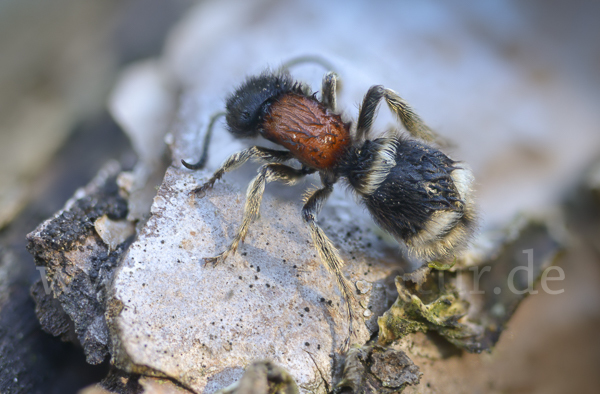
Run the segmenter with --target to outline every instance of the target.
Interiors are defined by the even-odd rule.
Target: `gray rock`
[[[389,394],[402,392],[406,386],[413,386],[419,384],[422,374],[419,369],[409,358],[404,351],[390,348],[383,348],[375,346],[364,346],[351,348],[343,359],[343,369],[338,371],[339,377],[335,389],[358,394]]]
[[[126,246],[124,241],[112,252],[95,231],[94,222],[105,215],[115,220],[124,219],[127,213],[127,202],[119,196],[115,178],[121,167],[113,163],[106,167],[88,187],[81,190],[66,204],[65,208],[28,235],[28,250],[32,253],[39,268],[45,271],[41,288],[39,283],[33,286],[32,293],[37,303],[37,314],[44,329],[55,335],[60,335],[66,339],[72,338],[69,326],[71,321],[77,340],[83,346],[88,363],[99,364],[108,356],[109,335],[104,316],[107,285],[111,280],[119,258]]]
[[[542,109],[556,105],[574,110],[563,98],[560,83],[550,84],[544,92],[515,69],[488,52],[483,56],[480,49],[490,44],[461,25],[465,21],[442,9],[414,10],[437,21],[426,30],[440,39],[434,46],[418,29],[400,4],[387,11],[376,7],[365,19],[360,8],[345,4],[345,21],[351,15],[364,21],[352,33],[330,18],[340,9],[320,4],[308,30],[292,24],[286,14],[306,15],[307,4],[289,4],[285,7],[271,7],[265,2],[240,5],[234,12],[211,3],[203,4],[174,30],[163,58],[164,74],[183,87],[177,118],[167,138],[173,160],[153,204],[152,215],[115,275],[111,327],[117,364],[131,371],[166,374],[197,391],[213,392],[241,378],[243,368],[255,359],[270,358],[288,370],[301,387],[315,387],[323,375],[330,385],[331,352],[338,350],[346,332],[343,304],[329,274],[321,267],[299,215],[299,198],[307,184],[289,189],[269,184],[262,206],[262,216],[251,229],[243,247],[223,265],[215,268],[202,266],[202,258],[219,254],[231,239],[241,219],[245,185],[255,173],[252,164],[229,175],[203,198],[194,200],[187,194],[229,155],[250,144],[234,139],[218,124],[206,172],[193,173],[181,168],[180,159],[195,160],[201,150],[200,142],[210,116],[223,108],[223,99],[246,75],[260,72],[268,65],[275,67],[294,56],[317,53],[325,56],[344,80],[338,104],[348,119],[356,118],[355,106],[371,84],[385,84],[409,100],[433,128],[457,143],[451,157],[467,161],[476,172],[480,197],[487,221],[482,228],[502,228],[521,210],[542,211],[560,198],[553,174],[560,167],[564,177],[577,172],[591,150],[582,140],[597,140],[588,117],[566,120],[563,114],[549,117]],[[366,323],[357,342],[376,330],[376,320],[390,306],[389,279],[396,273],[416,268],[403,261],[396,247],[378,239],[385,236],[340,187],[327,204],[319,220],[349,263],[344,272],[355,281],[368,281],[374,288],[359,297]],[[547,132],[558,138],[558,130],[568,127],[580,136],[569,140],[575,151],[587,153],[568,159],[551,153],[565,144],[562,138],[548,139]],[[323,69],[308,64],[293,70],[294,76],[311,84],[318,91]],[[472,259],[485,262],[499,247],[496,241],[477,240],[481,253]],[[375,126],[384,131],[394,120],[382,110]],[[363,42],[363,32],[377,31],[378,41]],[[494,105],[483,105],[481,97],[495,97]],[[252,13],[261,3],[269,13]],[[320,298],[333,301],[331,307],[319,303]],[[503,14],[507,19],[513,10],[508,7]],[[347,48],[361,48],[359,56]],[[480,72],[476,73],[470,65],[476,62]],[[213,19],[220,12],[228,18]],[[304,350],[314,352],[312,360]],[[360,282],[360,290],[369,288]]]
[[[218,267],[204,265],[202,259],[218,253],[226,244],[240,221],[243,196],[238,187],[220,183],[202,199],[193,199],[188,192],[206,176],[205,171],[195,174],[183,169],[170,168],[154,201],[151,218],[130,248],[115,277],[113,295],[121,310],[110,323],[118,337],[114,354],[123,356],[114,361],[123,369],[135,371],[142,366],[174,378],[197,391],[214,391],[239,379],[245,365],[256,359],[270,358],[291,372],[299,386],[323,387],[322,378],[331,386],[331,354],[338,351],[348,336],[348,321],[343,302],[334,280],[320,263],[300,214],[300,202],[266,197],[263,202],[261,219],[254,224],[240,251]],[[349,264],[345,271],[353,283],[359,280],[374,282],[385,280],[396,267],[391,265],[369,266],[371,261],[382,258],[377,248],[367,248],[366,243],[384,246],[371,231],[356,230],[342,242],[340,235],[347,232],[338,222],[324,227],[340,247],[343,257]],[[370,337],[365,325],[359,322],[355,342],[363,343]],[[357,295],[368,304],[370,295]]]
[[[103,278],[113,279],[108,298],[105,279],[100,289],[87,286],[90,255],[62,257],[41,233],[33,235],[40,247],[33,251],[49,269],[53,292],[75,324],[75,331],[94,361],[109,347],[115,365],[129,372],[173,378],[195,392],[212,393],[241,379],[244,368],[256,359],[270,358],[287,370],[303,392],[322,392],[333,386],[331,353],[337,352],[347,336],[347,317],[338,289],[317,258],[300,215],[300,195],[316,178],[291,189],[269,184],[262,206],[262,217],[253,226],[238,253],[218,267],[203,266],[202,259],[219,253],[231,239],[240,221],[245,187],[256,167],[249,165],[227,176],[201,199],[192,199],[188,192],[204,181],[222,160],[248,144],[232,138],[220,125],[216,131],[206,171],[193,173],[180,167],[180,159],[198,158],[202,134],[211,115],[223,107],[222,100],[245,75],[262,71],[268,65],[275,67],[294,56],[316,53],[324,55],[344,79],[338,102],[348,120],[356,117],[355,105],[370,85],[382,83],[403,95],[433,128],[458,143],[451,156],[471,163],[479,183],[479,200],[487,219],[482,228],[503,228],[520,210],[541,212],[559,201],[564,180],[573,178],[595,150],[597,115],[585,112],[583,96],[564,92],[570,80],[557,74],[542,86],[527,73],[523,58],[513,64],[497,54],[506,47],[524,42],[529,25],[516,23],[509,36],[502,36],[504,23],[516,15],[515,7],[508,5],[497,13],[485,14],[489,36],[465,26],[482,11],[476,8],[450,12],[442,5],[415,6],[410,13],[401,3],[382,8],[345,4],[342,18],[331,18],[341,10],[336,4],[319,4],[319,12],[304,3],[290,3],[282,8],[264,0],[239,4],[204,2],[175,29],[162,59],[136,71],[144,93],[153,96],[147,102],[134,95],[123,101],[114,99],[110,108],[132,137],[142,159],[134,171],[120,174],[118,181],[130,205],[128,220],[137,220],[139,233],[116,272],[107,271]],[[395,296],[389,285],[396,274],[416,268],[402,260],[396,246],[388,245],[363,210],[338,187],[319,220],[348,263],[344,271],[360,291],[356,308],[365,319],[353,341],[361,345],[377,330],[376,320],[388,309]],[[479,237],[470,260],[458,261],[457,268],[481,264],[502,250],[502,238]],[[170,127],[167,137],[172,162],[147,214],[160,163],[162,134]],[[323,70],[307,64],[292,71],[295,77],[310,82],[316,92]],[[402,386],[389,371],[393,362],[376,363],[377,379]],[[419,374],[399,353],[392,358],[409,369],[406,382],[417,384]],[[83,239],[94,241],[93,253],[108,248],[92,229]],[[382,110],[375,126],[384,131],[394,120]],[[66,276],[82,292],[70,294],[59,280]],[[183,89],[178,101],[171,90],[174,85]],[[347,29],[348,20],[361,20],[351,32]],[[170,115],[177,101],[179,107],[174,123]],[[63,324],[48,328],[64,335]],[[510,313],[495,310],[505,323]],[[130,111],[139,102],[142,111]]]

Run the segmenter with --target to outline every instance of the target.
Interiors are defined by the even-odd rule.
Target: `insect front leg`
[[[199,197],[203,197],[205,193],[208,189],[213,187],[215,182],[220,179],[227,172],[233,171],[241,166],[251,159],[255,159],[268,162],[284,162],[291,159],[293,156],[287,151],[282,151],[265,148],[257,146],[252,147],[231,155],[215,172],[210,179],[200,186],[190,192],[195,194]]]

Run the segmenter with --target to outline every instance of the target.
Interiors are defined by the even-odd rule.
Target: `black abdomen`
[[[363,147],[356,151],[346,167],[346,177],[362,198],[363,202],[378,225],[410,247],[414,244],[425,245],[431,242],[440,240],[450,232],[462,218],[465,205],[461,191],[462,186],[455,183],[455,171],[463,171],[454,161],[438,150],[415,141],[396,138],[381,138],[373,141],[367,141]],[[416,254],[432,256],[428,253],[415,250]]]

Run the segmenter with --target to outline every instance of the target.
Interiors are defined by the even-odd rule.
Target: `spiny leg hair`
[[[266,183],[274,181],[279,181],[289,185],[295,184],[304,176],[312,172],[311,170],[301,169],[297,169],[281,164],[266,164],[259,169],[259,173],[250,183],[247,191],[242,222],[236,233],[234,239],[227,249],[217,256],[210,258],[204,258],[205,262],[216,265],[222,262],[231,254],[236,252],[240,242],[243,242],[250,226],[259,216],[260,207]]]
[[[260,160],[267,162],[284,162],[293,158],[290,152],[270,149],[257,146],[252,147],[236,153],[232,155],[218,168],[210,179],[202,185],[194,189],[191,193],[195,194],[199,197],[203,197],[206,190],[213,187],[214,183],[218,180],[221,179],[224,173],[237,169],[251,159]]]
[[[334,72],[328,72],[324,77],[322,83],[322,90],[321,103],[329,109],[334,112],[336,111],[336,94],[338,82],[338,75]]]
[[[324,203],[330,195],[334,187],[330,184],[326,184],[323,188],[315,190],[307,199],[302,211],[304,221],[309,225],[311,236],[321,260],[325,265],[326,269],[335,276],[339,287],[345,300],[348,311],[349,321],[349,329],[351,336],[353,333],[353,321],[355,317],[352,307],[351,302],[356,300],[350,283],[342,273],[342,269],[344,263],[335,247],[323,231],[316,222],[316,218]]]
[[[393,113],[397,115],[403,125],[411,135],[427,142],[432,142],[436,141],[445,145],[447,143],[425,124],[423,120],[418,116],[405,100],[400,97],[397,93],[380,85],[375,85],[369,89],[364,98],[360,110],[357,125],[357,140],[363,140],[367,139],[372,127],[373,121],[380,101],[384,99]]]

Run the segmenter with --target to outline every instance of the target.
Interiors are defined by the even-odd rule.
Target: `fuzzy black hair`
[[[456,169],[455,162],[440,151],[413,140],[401,138],[395,138],[391,140],[381,139],[366,141],[363,146],[348,155],[348,160],[343,171],[353,188],[360,191],[365,181],[373,171],[374,153],[383,142],[393,150],[396,164],[392,167],[377,188],[370,193],[362,196],[362,200],[379,226],[399,239],[405,240],[422,230],[435,211],[458,210],[456,204],[460,202],[460,197],[449,174]]]
[[[266,110],[266,104],[284,93],[293,92],[303,94],[302,88],[301,84],[295,82],[287,72],[279,72],[265,71],[261,75],[248,78],[237,90],[226,99],[226,121],[230,132],[237,137],[255,137],[259,131],[258,126]]]

